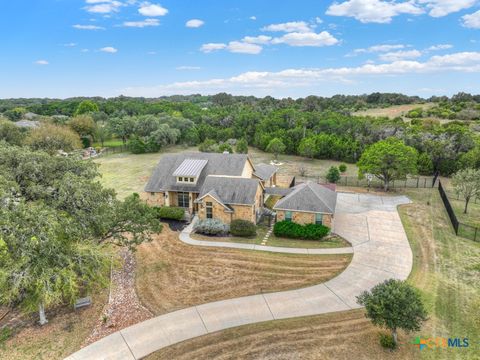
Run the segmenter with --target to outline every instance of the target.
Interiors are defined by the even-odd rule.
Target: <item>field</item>
[[[115,189],[120,199],[123,198],[134,192],[142,192],[145,185],[156,164],[164,153],[156,153],[135,155],[130,153],[120,153],[106,156],[93,160],[99,165],[99,169],[102,175],[100,180],[104,186]],[[327,160],[313,160],[291,155],[281,155],[278,160],[283,164],[279,166],[279,172],[280,178],[284,178],[294,176],[300,177],[299,168],[304,167],[308,169],[307,176],[314,178],[320,177],[323,178],[330,166],[338,166],[342,162]],[[249,154],[255,164],[260,163],[268,163],[275,157],[271,154],[255,149],[251,148]],[[185,151],[194,152],[198,151],[196,147],[186,148],[177,146],[168,149],[168,153]],[[348,164],[346,174],[350,176],[355,176],[359,173],[355,164]]]
[[[413,204],[400,206],[400,214],[414,253],[414,267],[408,281],[420,289],[429,312],[429,319],[420,332],[413,334],[400,333],[400,348],[392,353],[381,348],[378,342],[378,334],[382,330],[371,325],[360,310],[319,316],[268,322],[231,329],[183,342],[154,353],[147,359],[209,359],[214,357],[218,359],[254,358],[277,359],[316,359],[323,358],[350,359],[354,357],[360,359],[479,359],[480,315],[480,244],[456,237],[453,233],[436,190],[408,190],[404,192],[413,200]],[[471,344],[469,348],[429,349],[421,352],[411,344],[415,336],[430,337],[468,337]]]
[[[383,108],[375,108],[359,111],[354,113],[353,115],[363,116],[382,117],[387,117],[392,119],[397,117],[401,117],[405,119],[404,115],[410,111],[416,108],[420,108],[427,109],[436,105],[432,103],[426,103],[424,104],[416,104],[396,105]]]
[[[269,253],[258,251],[204,247],[198,247],[184,244],[178,240],[178,234],[167,227],[149,243],[142,244],[137,251],[137,293],[143,304],[156,315],[203,303],[236,297],[297,288],[324,282],[344,270],[351,260],[351,255],[298,255]]]

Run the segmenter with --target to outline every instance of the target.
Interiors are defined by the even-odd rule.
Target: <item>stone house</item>
[[[284,221],[282,220],[292,221],[299,224],[306,224],[311,223],[318,224],[322,224],[331,228],[333,224],[337,197],[337,193],[333,190],[325,186],[310,181],[295,186],[291,188],[290,192],[276,203],[273,208],[277,214],[277,221]]]

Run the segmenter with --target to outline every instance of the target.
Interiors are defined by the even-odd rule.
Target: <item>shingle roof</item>
[[[307,182],[298,185],[293,188],[290,194],[278,201],[274,206],[274,210],[304,211],[309,212],[333,214],[335,210],[337,196],[336,192],[331,190],[324,186],[311,182]]]
[[[271,178],[276,171],[278,170],[276,166],[268,164],[261,163],[255,165],[255,172],[254,174],[263,180],[267,180]]]
[[[209,161],[205,159],[185,159],[175,171],[174,170],[173,176],[185,176],[198,177],[203,169]]]
[[[221,201],[224,205],[233,204],[238,204],[251,205],[255,203],[255,197],[259,184],[259,180],[255,179],[215,176],[208,176],[205,181],[198,198],[199,199],[208,194],[209,194]],[[215,197],[212,192],[216,195]]]
[[[246,154],[229,154],[207,153],[179,153],[177,154],[167,154],[162,157],[154,170],[144,190],[148,192],[173,191],[182,191],[199,192],[207,176],[214,175],[241,176],[246,162],[248,158]],[[195,184],[181,183],[177,183],[177,178],[173,174],[186,159],[192,159],[207,160],[207,163],[201,172]]]

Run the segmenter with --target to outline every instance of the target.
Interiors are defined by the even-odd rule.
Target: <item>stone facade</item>
[[[303,225],[308,224],[315,224],[315,213],[292,211],[292,221],[299,224]],[[322,214],[322,224],[330,228],[332,227],[333,221],[333,216],[330,214]],[[277,210],[277,221],[281,221],[285,220],[285,210]]]
[[[198,212],[198,216],[200,220],[206,219],[206,203],[211,201],[212,205],[212,218],[221,220],[223,223],[228,224],[232,221],[232,213],[230,212],[214,198],[208,195],[202,199],[202,204],[199,205]]]
[[[141,197],[148,205],[153,206],[164,206],[165,204],[165,194],[162,192],[156,192],[152,193],[148,192],[142,192]]]

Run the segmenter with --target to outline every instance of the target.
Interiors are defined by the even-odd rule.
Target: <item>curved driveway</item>
[[[344,272],[326,283],[295,290],[249,296],[204,304],[162,315],[145,321],[114,333],[90,345],[71,355],[68,359],[138,359],[167,346],[202,335],[237,326],[265,321],[347,310],[359,307],[355,299],[360,293],[389,278],[406,279],[411,271],[412,263],[412,254],[407,238],[396,209],[398,205],[409,203],[409,199],[403,196],[393,197],[356,194],[339,193],[335,217],[335,232],[347,239],[353,246],[354,254],[351,262]]]

